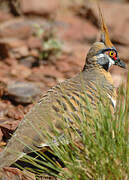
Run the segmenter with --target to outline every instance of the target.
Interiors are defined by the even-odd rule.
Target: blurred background
[[[6,145],[7,140],[10,138],[10,134],[13,133],[20,121],[38,99],[42,96],[41,93],[44,92],[57,83],[66,79],[72,77],[82,69],[85,62],[86,55],[91,45],[99,36],[99,19],[97,7],[95,1],[85,0],[0,0],[0,150],[2,151],[3,146]],[[109,29],[111,39],[117,49],[118,49],[120,58],[128,65],[129,63],[129,0],[112,0],[107,1],[105,0],[100,2],[105,21]],[[123,82],[126,86],[127,74],[127,69],[125,70],[117,67],[111,69],[112,76],[114,80],[115,86],[117,89]]]

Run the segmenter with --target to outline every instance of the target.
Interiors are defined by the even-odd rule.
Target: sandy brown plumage
[[[105,52],[111,51],[113,47],[108,34],[107,28],[104,22],[101,13],[102,23],[102,42],[97,42],[93,44],[87,55],[86,62],[82,72],[81,72],[74,77],[61,83],[54,87],[49,90],[42,98],[30,111],[25,117],[19,125],[16,131],[10,140],[7,146],[4,151],[0,155],[0,168],[11,165],[23,155],[23,153],[29,153],[33,149],[37,150],[42,149],[46,146],[50,146],[45,133],[47,129],[47,132],[53,136],[53,142],[55,139],[53,131],[48,121],[51,121],[53,126],[55,127],[60,134],[60,138],[63,134],[62,124],[68,128],[75,126],[76,130],[80,130],[76,123],[72,121],[73,117],[79,119],[81,124],[82,118],[82,114],[79,112],[83,109],[84,113],[85,111],[86,120],[91,123],[93,122],[92,118],[89,113],[89,106],[86,99],[88,99],[93,109],[93,112],[97,114],[97,105],[100,100],[101,95],[104,98],[101,98],[103,105],[106,105],[107,100],[113,108],[112,97],[115,101],[116,95],[112,79],[110,73],[104,68],[109,66],[109,62],[111,58]]]

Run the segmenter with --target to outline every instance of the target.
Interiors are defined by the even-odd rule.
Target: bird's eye
[[[109,56],[113,57],[115,53],[116,52],[110,51],[109,52]]]
[[[112,51],[111,52],[110,50],[108,54],[112,59],[116,60],[117,59],[116,55],[117,57],[116,52]]]

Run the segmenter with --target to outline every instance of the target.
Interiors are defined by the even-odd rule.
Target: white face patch
[[[114,65],[116,63],[106,54],[102,54],[102,53],[96,56],[99,58],[105,58],[109,60],[109,65],[108,69],[112,66],[110,65]]]
[[[103,53],[99,54],[96,56],[99,58],[104,58],[105,56],[105,54],[101,54]]]
[[[108,57],[109,61],[109,68],[112,67],[110,66],[115,64],[115,63],[107,54],[106,56]]]

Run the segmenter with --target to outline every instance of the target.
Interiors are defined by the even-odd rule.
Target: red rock
[[[39,58],[39,51],[37,49],[33,49],[31,50],[30,51],[30,57],[31,55],[34,59],[34,57]]]
[[[18,58],[25,57],[30,55],[28,47],[25,45],[26,46],[22,46],[11,50],[10,53],[10,57],[13,58]]]
[[[91,40],[95,39],[96,36],[98,31],[96,27],[89,22],[78,17],[75,18],[73,15],[66,14],[64,15],[63,15],[59,17],[58,16],[58,20],[65,24],[62,28],[60,25],[58,35],[59,35],[61,39],[62,38],[69,41],[72,40],[77,40],[75,41],[79,40],[80,42],[80,40],[84,41],[84,39],[87,40],[85,39]]]
[[[26,173],[26,174],[21,171],[20,170],[16,168],[6,167],[7,168],[3,168],[0,172],[0,179],[3,180],[33,180],[31,179],[36,180],[35,177],[35,175],[31,174],[30,176],[30,173]]]
[[[39,55],[39,53],[37,49],[41,49],[42,45],[39,39],[34,37],[32,37],[26,42],[25,40],[21,40],[16,38],[2,38],[0,41],[0,52],[1,50],[0,57],[3,58],[18,58],[20,59],[22,57],[33,56],[38,57]]]
[[[19,64],[15,64],[15,66],[12,66],[10,70],[10,76],[18,78],[16,79],[18,80],[19,79],[23,79],[28,77],[31,73],[31,70],[23,65]],[[21,73],[22,71],[22,75],[21,77]]]
[[[32,34],[32,29],[28,21],[25,21],[25,19],[20,18],[18,19],[14,19],[12,22],[12,20],[2,23],[0,27],[0,37],[7,38],[7,37],[20,38],[24,39],[28,37]]]
[[[47,77],[51,77],[56,78],[60,77],[61,79],[63,77],[62,73],[61,73],[57,70],[56,70],[55,66],[43,66],[39,69],[41,70],[40,73],[43,73],[41,74]]]
[[[12,19],[13,16],[11,14],[4,11],[0,11],[0,22],[2,22]]]
[[[6,69],[7,67],[10,68],[10,66],[14,66],[17,65],[17,60],[13,58],[7,58],[5,59],[4,60],[4,61],[7,66]],[[9,68],[8,70],[10,70]]]
[[[41,49],[42,48],[42,44],[41,39],[37,38],[39,37],[34,37],[32,36],[28,39],[27,44],[30,49],[36,49],[34,48],[38,49]]]
[[[8,96],[14,101],[20,104],[21,103],[22,105],[22,103],[24,104],[33,103],[33,100],[36,99],[37,96],[40,95],[41,91],[40,90],[35,84],[27,82],[20,82],[16,81],[18,82],[10,83],[7,87]],[[20,119],[18,114],[17,118],[16,117],[15,115],[15,119],[19,119]]]
[[[102,6],[105,8],[106,8],[105,18],[107,23],[111,26],[112,38],[112,39],[121,43],[129,45],[129,35],[128,31],[129,27],[129,4],[115,3],[109,3]],[[117,21],[116,19],[117,17]]]
[[[61,61],[57,61],[56,65],[57,65],[58,70],[61,72],[67,72],[71,70],[71,68],[69,64],[68,63],[68,62]]]
[[[38,61],[36,60],[35,57],[38,57],[38,53],[37,54],[35,52],[31,52],[31,56],[26,57],[22,58],[19,60],[20,64],[21,64],[29,68],[31,68],[33,67],[33,65],[38,64]],[[38,52],[35,49],[34,51]],[[32,50],[33,51],[33,50]],[[37,55],[37,56],[36,56]]]
[[[6,45],[10,48],[17,48],[22,46],[25,45],[26,42],[23,40],[22,40],[15,38],[2,38],[1,40],[0,38],[0,43],[2,43]]]
[[[0,52],[1,50],[0,56],[2,59],[9,58],[7,57],[12,58],[19,58],[23,57],[28,56],[30,55],[28,47],[26,46],[24,41],[18,40],[15,41],[14,39],[2,39],[0,42]]]
[[[110,70],[110,74],[111,73],[115,88],[116,87],[117,88],[122,84],[126,84],[127,82],[127,70],[125,69],[123,69],[117,66],[113,66]]]
[[[25,14],[29,14],[44,15],[50,15],[54,13],[56,13],[57,9],[59,6],[59,0],[50,0],[52,1],[44,0],[21,0],[21,8],[23,13]]]
[[[8,52],[9,47],[8,44],[1,42],[0,43],[0,58],[3,59],[9,57],[9,50]]]
[[[124,62],[129,63],[129,46],[124,46],[121,45],[117,46],[117,47],[119,54],[120,60],[121,58]]]
[[[0,142],[2,140],[3,134],[0,128]]]
[[[13,131],[14,131],[18,125],[20,121],[19,120],[15,121],[17,120],[13,120],[9,119],[11,120],[4,119],[2,123],[0,120],[0,126],[1,130],[3,128]]]
[[[111,2],[101,2],[101,9],[102,9],[105,21],[109,29],[110,35],[111,33],[111,38],[116,42],[124,44],[129,45],[129,30],[128,32],[129,26],[129,3],[125,3],[113,2],[109,1]],[[95,2],[94,4],[93,2],[91,5],[91,8],[94,13],[98,18],[98,13]]]

